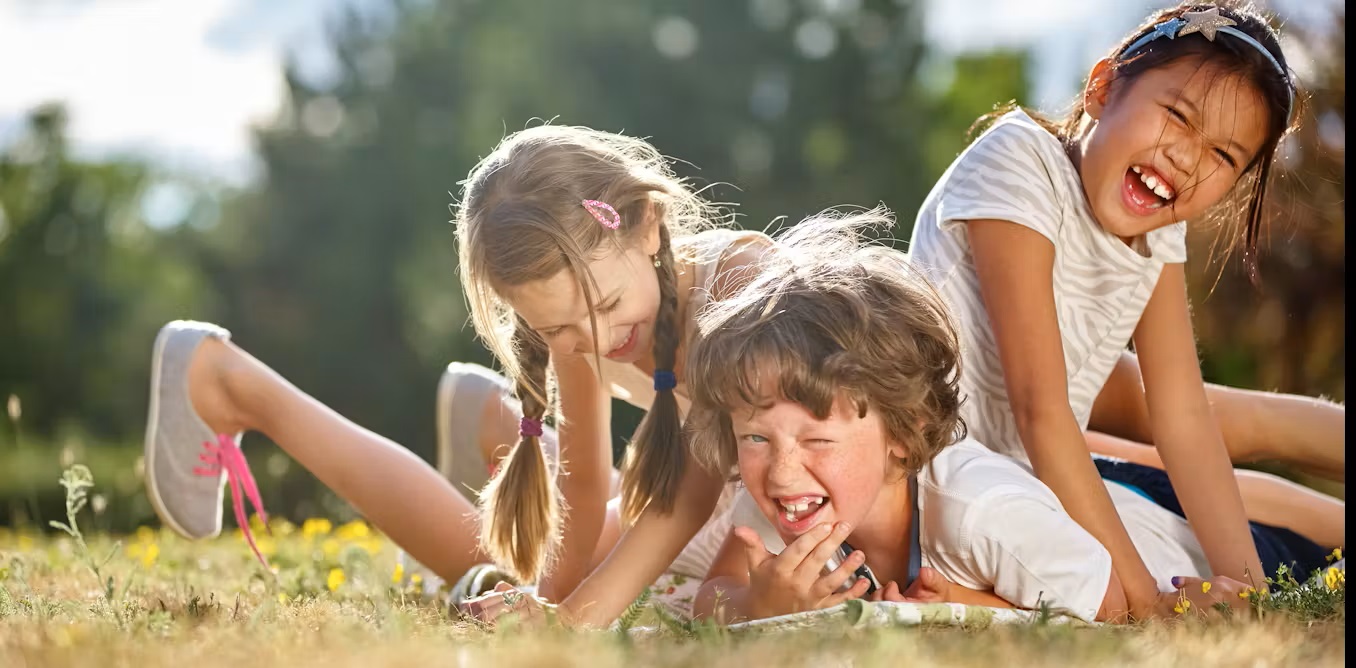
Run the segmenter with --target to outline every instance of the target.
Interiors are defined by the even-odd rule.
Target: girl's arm
[[[1163,271],[1133,337],[1140,363],[1153,438],[1187,518],[1205,553],[1214,574],[1260,585],[1265,576],[1251,534],[1231,463],[1207,399],[1198,360],[1187,299],[1183,264],[1168,264]]]
[[[606,518],[606,509],[611,483],[612,462],[610,438],[610,397],[606,394],[593,369],[581,355],[572,355],[553,358],[560,400],[559,441],[561,474],[557,479],[568,510],[565,520],[560,557],[540,583],[539,594],[549,600],[558,601],[572,592],[586,576]]]
[[[1251,604],[1239,595],[1248,588],[1244,583],[1224,576],[1216,576],[1208,580],[1210,587],[1202,587],[1203,580],[1192,577],[1182,577],[1172,578],[1177,590],[1158,594],[1152,607],[1135,616],[1139,619],[1179,617],[1189,615],[1197,616],[1226,613],[1218,607],[1222,604],[1235,611],[1248,609]],[[1100,622],[1121,623],[1131,621],[1127,609],[1125,592],[1114,570],[1110,576],[1105,597],[1095,619]]]
[[[709,518],[722,491],[722,483],[690,459],[671,516],[648,510],[641,515],[595,572],[580,584],[587,571],[605,518],[607,494],[610,488],[611,458],[609,417],[610,401],[586,360],[579,358],[576,363],[556,366],[563,421],[561,448],[563,462],[567,439],[573,444],[597,442],[601,445],[570,450],[569,475],[562,478],[561,489],[570,507],[571,519],[566,528],[562,557],[553,575],[543,583],[544,597],[554,601],[565,595],[559,611],[565,619],[589,625],[608,624],[666,569]],[[712,289],[712,299],[719,300],[735,292],[753,277],[752,266],[772,244],[765,235],[746,232],[720,259],[718,275]],[[572,490],[588,505],[582,507],[571,495]],[[579,461],[597,454],[600,461]],[[580,400],[566,399],[574,396],[577,382]]]
[[[557,612],[563,621],[572,626],[604,627],[612,623],[641,592],[664,572],[710,517],[720,497],[723,482],[690,461],[682,477],[672,513],[666,515],[651,507],[644,511],[631,528],[625,531],[607,558],[559,605]]]
[[[988,313],[1003,369],[1005,386],[1021,439],[1037,476],[1054,492],[1069,515],[1108,549],[1132,611],[1147,614],[1156,602],[1158,586],[1138,554],[1093,463],[1085,440],[1069,404],[1064,356],[1053,291],[1054,244],[1034,230],[1003,220],[968,220],[967,229],[985,307]]]

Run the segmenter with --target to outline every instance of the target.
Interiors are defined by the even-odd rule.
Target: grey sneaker
[[[471,567],[453,586],[448,595],[448,604],[455,605],[492,591],[499,582],[506,582],[512,585],[518,586],[514,580],[491,563],[480,563]]]
[[[511,395],[509,381],[494,371],[479,365],[455,362],[448,365],[440,379],[437,395],[437,468],[461,493],[474,503],[489,478],[490,470],[478,443],[481,430],[479,422],[489,396],[497,396],[517,414],[517,402]]]
[[[190,400],[187,377],[190,361],[199,344],[207,337],[229,340],[229,331],[211,324],[189,321],[172,321],[160,330],[153,349],[150,398],[144,455],[147,493],[152,506],[164,524],[177,533],[191,539],[201,539],[218,535],[221,531],[223,492],[228,473],[221,469],[214,474],[204,474],[204,452],[216,447],[220,440],[195,411]],[[238,446],[241,434],[227,435]]]

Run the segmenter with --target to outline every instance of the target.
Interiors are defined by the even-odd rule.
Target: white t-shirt
[[[1035,609],[1044,601],[1056,612],[1064,612],[1088,621],[1094,620],[1107,591],[1112,564],[1109,552],[1067,514],[1053,492],[1038,480],[1023,462],[995,453],[973,440],[966,439],[944,449],[918,474],[921,560],[954,583],[978,590],[989,590],[1020,608]],[[1185,520],[1117,483],[1105,483],[1132,541],[1162,591],[1172,591],[1172,576],[1210,577],[1208,562]],[[755,528],[771,552],[778,553],[786,546],[775,528],[746,493],[740,493],[733,515],[734,525]]]
[[[1102,228],[1092,216],[1077,172],[1058,140],[1022,111],[1013,111],[998,121],[963,152],[938,181],[919,210],[908,253],[949,302],[958,321],[963,353],[961,390],[966,399],[961,411],[973,437],[996,451],[1027,461],[1010,407],[997,346],[981,294],[964,220],[1003,219],[1033,229],[1054,243],[1053,290],[1064,354],[1070,404],[1081,428],[1086,428],[1093,402],[1136,327],[1165,263],[1186,262],[1185,222],[1151,231],[1132,248]]]

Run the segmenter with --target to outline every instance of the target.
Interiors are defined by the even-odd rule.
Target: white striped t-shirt
[[[1033,229],[1054,244],[1053,286],[1071,406],[1081,428],[1086,428],[1092,405],[1137,325],[1165,263],[1186,262],[1185,223],[1181,222],[1149,232],[1131,247],[1101,227],[1091,214],[1078,174],[1058,139],[1019,109],[1003,116],[955,160],[925,199],[917,218],[908,249],[914,263],[928,275],[950,304],[958,320],[963,351],[961,389],[966,397],[962,412],[972,436],[996,451],[1029,461],[1019,437],[1003,378],[1003,372],[989,317],[982,301],[965,221],[976,219],[1006,220]]]

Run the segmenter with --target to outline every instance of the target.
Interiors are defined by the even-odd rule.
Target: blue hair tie
[[[677,383],[676,376],[673,371],[665,370],[656,370],[654,373],[654,390],[657,392],[675,389]]]
[[[1197,33],[1213,42],[1218,32],[1229,35],[1251,46],[1261,53],[1275,68],[1282,78],[1289,82],[1290,78],[1286,70],[1272,53],[1259,42],[1244,32],[1232,27],[1238,23],[1227,17],[1219,15],[1217,7],[1202,11],[1185,13],[1182,17],[1166,20],[1155,25],[1153,29],[1131,44],[1119,54],[1118,59],[1123,60],[1158,39],[1165,38],[1172,40],[1190,34]],[[1288,89],[1287,120],[1293,111],[1294,101],[1294,91]]]

